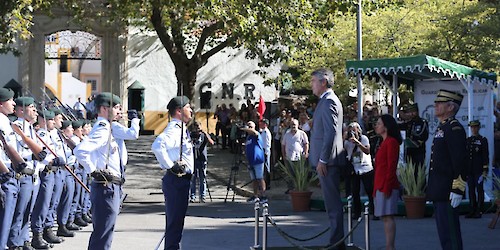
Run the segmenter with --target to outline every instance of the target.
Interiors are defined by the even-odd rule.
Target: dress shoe
[[[50,228],[44,228],[43,235],[43,239],[47,241],[49,243],[58,244],[64,241],[65,240],[61,238],[56,236],[52,230],[52,228],[48,227]]]
[[[71,223],[67,223],[66,226],[67,229],[73,231],[77,231],[81,229],[79,226],[72,222]]]
[[[42,233],[40,232],[33,232],[33,237],[31,245],[33,247],[36,249],[49,249],[50,247],[48,243],[42,238]]]
[[[75,218],[74,223],[75,224],[78,226],[83,227],[89,226],[88,225],[87,221],[83,219],[83,215],[82,217],[79,217]]]
[[[65,225],[59,225],[57,232],[57,236],[70,237],[74,237],[75,235],[75,233],[67,229]]]
[[[93,223],[92,222],[92,216],[89,214],[83,214],[82,217],[83,220],[89,224]]]
[[[23,250],[35,250],[35,248],[33,248],[30,241],[25,241],[23,246],[22,249]]]

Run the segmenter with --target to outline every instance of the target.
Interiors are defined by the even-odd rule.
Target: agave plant
[[[279,166],[281,170],[285,173],[287,179],[293,183],[294,187],[294,191],[308,191],[309,185],[313,182],[318,178],[316,172],[312,170],[312,169],[309,165],[307,160],[303,157],[298,161],[293,162],[289,161],[289,167],[279,161]]]
[[[399,164],[397,171],[398,178],[401,184],[403,185],[406,195],[411,196],[417,197],[421,197],[425,196],[426,178],[427,174],[426,172],[426,168],[422,166],[423,165],[418,166],[410,160],[408,160],[406,165],[402,164]],[[415,172],[418,167],[421,171],[420,170],[415,178]]]

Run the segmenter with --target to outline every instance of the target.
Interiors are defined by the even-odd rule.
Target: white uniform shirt
[[[370,154],[366,154],[362,152],[358,145],[357,149],[353,152],[353,150],[355,146],[356,145],[348,140],[345,140],[344,145],[344,147],[347,153],[347,156],[348,160],[352,158],[351,162],[352,162],[355,172],[359,175],[366,173],[372,170],[373,170],[372,162]],[[363,135],[361,135],[360,140],[361,144],[367,146],[369,146],[369,140],[367,136]]]
[[[0,132],[3,132],[3,135],[5,139],[6,143],[15,149],[17,149],[17,142],[16,138],[15,133],[12,129],[11,124],[10,126],[10,121],[7,116],[2,113],[0,113]],[[2,142],[0,142],[1,147],[2,145],[2,150],[0,150],[0,158],[4,163],[11,171],[14,169],[11,165],[11,161],[5,152]]]
[[[163,132],[157,137],[152,145],[152,149],[162,169],[170,169],[174,164],[174,162],[179,160],[181,144],[181,134],[183,135],[182,148],[182,160],[186,163],[188,168],[186,171],[189,173],[193,173],[194,167],[194,161],[193,146],[190,137],[187,132],[186,125],[183,126],[183,131],[181,131],[181,121],[177,119],[172,119],[167,126]]]
[[[43,142],[45,142],[50,149],[55,152],[55,147],[49,133],[48,132],[45,128],[40,128],[37,132],[38,135]],[[51,162],[55,157],[50,151],[50,150],[46,149],[47,153],[47,155],[44,160],[41,161],[40,167],[43,168]]]
[[[85,168],[86,172],[91,173],[97,170],[102,170],[107,169],[114,175],[121,178],[121,168],[120,155],[117,144],[114,138],[111,134],[111,127],[109,121],[99,116],[87,138],[86,138],[79,143],[74,150],[74,153],[79,163]]]
[[[124,140],[135,140],[138,138],[140,129],[140,119],[136,118],[131,120],[131,124],[130,129],[118,122],[112,122],[112,133],[118,145],[123,166],[126,166],[128,161],[128,155],[126,147]]]
[[[270,130],[267,128],[261,130],[261,136],[263,140],[263,146],[265,154],[267,154],[269,157],[271,154],[272,136]]]
[[[30,169],[34,169],[35,164],[32,158],[33,153],[32,152],[28,146],[24,141],[21,136],[16,133],[15,136],[16,136],[17,144],[17,151],[22,158],[24,159],[27,165],[26,167]],[[37,140],[35,134],[34,135],[35,132],[32,127],[30,123],[26,121],[22,118],[18,118],[17,120],[13,122],[13,123],[21,129],[26,136],[30,138],[36,142]]]

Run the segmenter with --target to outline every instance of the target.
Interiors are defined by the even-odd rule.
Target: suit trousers
[[[88,250],[106,250],[111,249],[111,247],[116,220],[119,212],[121,187],[120,185],[110,183],[106,184],[91,182],[92,191],[90,196],[91,202],[92,222],[93,230],[89,240]]]
[[[185,178],[180,178],[168,171],[162,179],[162,190],[164,195],[165,203],[166,224],[165,233],[165,250],[175,250],[180,249],[180,244],[184,225],[184,221],[188,205],[188,200],[190,184],[190,180]]]
[[[7,242],[12,223],[13,218],[18,196],[19,190],[19,182],[16,178],[11,178],[0,186],[6,195],[5,200],[5,207],[0,210],[0,249],[5,249],[7,245]]]
[[[434,201],[434,213],[441,246],[443,250],[459,250],[463,249],[461,234],[459,219],[459,207],[455,208],[452,208],[449,201]]]
[[[326,209],[329,218],[330,224],[330,244],[335,244],[339,241],[344,237],[343,218],[343,205],[341,200],[340,189],[340,174],[341,176],[340,168],[335,166],[327,166],[327,175],[323,176],[319,175],[320,182]]]
[[[22,228],[29,223],[30,208],[31,206],[30,204],[32,196],[33,190],[33,176],[24,175],[19,178],[19,190],[17,202],[16,207],[14,213],[12,224],[7,245],[10,247],[15,246],[24,246],[24,236],[22,233]]]
[[[31,228],[32,232],[41,233],[45,226],[45,222],[48,216],[49,211],[50,211],[49,207],[51,200],[52,195],[54,188],[54,179],[55,177],[54,172],[48,172],[44,171],[40,173],[40,186],[34,208],[31,217]]]

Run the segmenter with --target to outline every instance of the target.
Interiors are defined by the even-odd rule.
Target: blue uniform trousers
[[[38,195],[40,187],[40,183],[33,185],[33,193],[30,205],[30,218],[28,222],[28,223],[25,224],[22,229],[22,234],[24,238],[24,241],[30,241],[30,234],[31,220],[33,220],[33,215],[32,215],[34,208]]]
[[[87,213],[90,211],[91,205],[90,193],[85,192],[84,198],[83,213]],[[90,174],[86,174],[86,178],[87,188],[88,186],[91,192],[92,192],[92,185],[90,185],[91,181],[91,179]]]
[[[73,180],[75,183],[75,187],[73,199],[71,203],[70,211],[69,213],[68,222],[73,222],[80,202],[80,199],[83,187],[75,180]],[[83,176],[82,171],[80,168],[76,168],[74,172],[77,177],[83,182]]]
[[[75,189],[79,190],[79,200],[77,201],[75,214],[75,218],[81,218],[84,213],[85,215],[88,211],[86,203],[88,202],[90,194],[85,190],[84,190],[82,186],[77,184]],[[87,187],[91,188],[91,187],[88,183],[88,176],[84,171],[82,168],[81,173],[81,179],[83,183],[87,185]]]
[[[64,183],[62,192],[60,202],[57,208],[57,219],[58,225],[65,225],[67,224],[70,213],[70,211],[73,200],[75,189],[75,181],[71,174],[67,171],[64,171],[65,177],[65,183]]]
[[[53,226],[56,219],[57,213],[57,209],[59,205],[61,198],[65,182],[66,175],[66,171],[62,169],[58,169],[55,173],[54,180],[54,187],[52,195],[47,218],[45,222],[45,228],[49,228]]]
[[[191,180],[190,191],[190,197],[195,200],[196,194],[196,186],[197,180],[198,178],[199,186],[199,194],[201,199],[205,198],[206,194],[206,170],[207,162],[201,160],[195,159],[194,163],[195,165],[194,172]]]
[[[176,250],[180,248],[180,244],[184,224],[184,220],[188,205],[189,190],[190,184],[190,179],[177,177],[177,176],[169,172],[168,171],[162,179],[162,190],[164,194],[165,204],[166,223],[165,236],[165,250]]]
[[[48,214],[50,209],[49,208],[54,188],[54,180],[55,176],[54,172],[41,171],[40,176],[40,185],[38,194],[32,214],[31,221],[31,230],[34,232],[41,233],[45,227],[45,221],[47,220]]]
[[[7,242],[12,223],[13,218],[18,196],[19,188],[19,184],[18,180],[14,178],[10,178],[10,179],[1,185],[2,190],[4,191],[6,196],[5,199],[5,207],[0,210],[0,249],[5,249],[7,245]]]
[[[116,219],[119,211],[120,201],[120,192],[121,186],[116,184],[110,184],[105,185],[101,183],[92,182],[91,187],[91,205],[93,232],[90,236],[88,250],[104,250],[111,249],[111,247]]]
[[[11,228],[7,245],[10,247],[13,246],[23,246],[25,238],[22,232],[22,228],[26,225],[28,225],[30,212],[31,202],[33,190],[33,176],[25,175],[21,175],[18,180],[19,184],[19,190],[17,202],[13,217]]]
[[[443,250],[459,250],[463,249],[461,234],[459,219],[459,208],[452,208],[449,201],[434,201],[434,213],[441,246]]]

